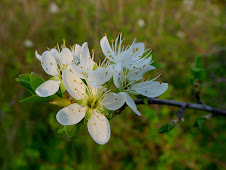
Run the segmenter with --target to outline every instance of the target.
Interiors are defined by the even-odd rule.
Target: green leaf
[[[19,77],[19,79],[22,79],[27,81],[30,82],[30,74],[21,74]]]
[[[36,74],[32,72],[30,76],[30,83],[33,90],[34,91],[35,91],[37,87],[41,85],[41,84],[45,82],[45,80],[44,79],[40,77]]]
[[[161,127],[158,131],[159,134],[160,132],[160,134],[168,132],[172,130],[175,126],[175,124],[171,121],[168,122],[168,123]]]
[[[21,103],[30,102],[48,102],[53,100],[59,98],[56,94],[48,97],[40,97],[36,95],[33,95],[27,98],[20,101]]]
[[[34,94],[34,92],[30,84],[30,75],[28,74],[23,74],[18,77],[20,78],[15,78],[17,79],[15,80],[27,89],[33,94]]]
[[[64,130],[64,125],[63,125],[58,129],[57,133],[62,133]]]
[[[67,126],[67,125],[64,126],[64,130],[67,135],[67,136],[72,137],[76,136],[84,122],[83,123],[84,120],[85,119],[82,120],[78,123],[74,125]]]
[[[206,119],[202,117],[198,118],[196,118],[194,125],[196,127],[203,128],[205,124]]]

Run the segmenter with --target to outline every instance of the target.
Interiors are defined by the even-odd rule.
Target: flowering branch
[[[121,32],[115,40],[111,40],[111,46],[106,35],[100,41],[100,45],[105,56],[103,62],[96,63],[94,60],[94,49],[90,55],[87,41],[81,46],[77,44],[70,49],[65,46],[65,40],[60,49],[59,44],[57,47],[47,50],[40,55],[36,52],[36,57],[40,62],[43,69],[51,78],[46,81],[34,73],[21,75],[16,80],[31,92],[31,96],[20,102],[46,102],[63,107],[56,113],[56,119],[62,126],[58,129],[58,133],[65,132],[68,136],[72,137],[76,135],[83,124],[86,124],[88,131],[95,142],[99,144],[104,144],[108,142],[111,136],[111,132],[109,120],[122,111],[128,105],[137,115],[142,116],[137,108],[136,104],[159,104],[170,105],[179,107],[176,119],[170,121],[165,125],[159,129],[158,133],[163,133],[168,132],[176,126],[179,122],[184,120],[183,117],[184,112],[187,108],[207,111],[217,115],[222,115],[226,116],[226,111],[216,109],[202,103],[200,96],[201,87],[205,76],[205,71],[201,62],[201,56],[197,56],[195,67],[191,68],[192,74],[193,90],[198,104],[182,102],[170,100],[165,100],[154,98],[163,94],[168,88],[168,83],[159,82],[155,80],[160,76],[153,79],[145,79],[144,74],[154,69],[151,52],[149,49],[145,50],[144,44],[134,40],[132,44],[126,47],[123,45],[122,33]],[[201,126],[207,117],[197,118],[197,124]],[[131,94],[143,99],[132,99]],[[112,84],[115,87],[111,88]]]
[[[167,105],[176,106],[182,108],[183,108],[183,112],[186,108],[197,110],[202,110],[208,112],[209,112],[215,115],[219,115],[226,116],[226,111],[224,110],[222,110],[215,108],[212,107],[204,104],[199,104],[183,102],[171,100],[167,100],[155,98],[148,98],[148,104],[154,104]],[[134,99],[134,102],[137,104],[144,104],[144,101],[141,99]]]

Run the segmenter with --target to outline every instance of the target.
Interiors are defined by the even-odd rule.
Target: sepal
[[[32,102],[48,102],[52,100],[54,100],[58,98],[59,98],[56,94],[48,97],[39,97],[39,96],[35,94],[36,95],[33,95],[20,101],[21,103]]]
[[[69,99],[65,98],[57,98],[54,100],[49,101],[50,104],[56,105],[62,107],[66,107],[70,105],[71,103]]]
[[[83,118],[80,122],[74,125],[64,125],[64,130],[67,136],[70,137],[75,137],[79,131],[81,127],[84,123],[84,119]]]

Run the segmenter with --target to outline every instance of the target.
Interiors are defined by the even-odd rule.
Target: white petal
[[[124,96],[124,98],[126,102],[126,103],[137,115],[141,116],[141,114],[137,109],[136,105],[134,101],[127,93],[123,92],[121,92]]]
[[[102,104],[103,106],[109,110],[116,110],[120,108],[124,105],[125,101],[123,94],[119,93],[118,94],[112,93],[110,93],[106,96],[107,97],[103,99]]]
[[[52,54],[48,51],[46,51],[42,54],[41,63],[43,68],[46,73],[53,76],[59,75],[59,73],[56,60],[55,59]]]
[[[122,70],[120,62],[119,64],[118,64],[114,67],[113,78],[114,83],[117,88],[119,88],[120,75],[121,76],[122,75],[121,72]]]
[[[130,74],[129,80],[138,80],[142,79],[143,75],[147,72],[151,70],[155,69],[155,67],[150,65],[148,65],[146,66],[140,70],[141,69],[134,70],[131,75]]]
[[[103,84],[110,80],[113,74],[113,66],[110,65],[106,67],[99,67],[95,70],[89,73],[88,80],[93,87],[97,88],[101,88]]]
[[[61,52],[60,54],[61,66],[65,67],[71,63],[73,62],[73,57],[72,53],[68,48],[64,48]]]
[[[80,63],[79,65],[74,64],[76,63],[71,63],[70,67],[73,73],[80,77],[80,78],[85,79],[86,77],[82,74],[81,74],[83,70],[79,67],[81,67]]]
[[[91,136],[95,142],[102,145],[103,144],[107,143],[109,141],[111,134],[110,125],[108,120],[104,115],[94,112],[93,112],[90,119],[88,120],[87,127],[89,132]]]
[[[85,116],[86,112],[86,108],[76,103],[70,105],[69,106],[62,109],[57,113],[56,118],[59,123],[63,125],[73,125],[79,123]]]
[[[73,59],[76,64],[76,61],[80,58],[81,46],[77,44],[74,46],[73,55]]]
[[[41,61],[41,57],[43,56],[39,55],[37,51],[35,51],[35,55],[37,59]]]
[[[109,42],[107,38],[107,36],[105,36],[100,40],[100,44],[103,52],[105,56],[111,60],[112,62],[112,57],[114,57],[114,53],[111,48]]]
[[[54,48],[53,47],[50,51],[51,55],[52,54],[58,64],[60,61],[60,53]]]
[[[132,59],[131,54],[132,54],[131,50],[128,50],[124,51],[118,55],[114,58],[114,62],[117,64],[118,63],[120,63],[122,67],[125,67],[131,64],[132,63]]]
[[[144,47],[144,43],[135,43],[132,47],[134,51],[135,49],[135,52],[132,56],[133,61],[136,61],[137,60],[143,55],[145,46]]]
[[[89,51],[87,42],[86,42],[84,43],[83,43],[80,55],[80,64],[82,68],[84,71],[84,72],[88,72],[92,70],[93,70],[94,61],[91,59],[90,53]]]
[[[73,73],[68,70],[64,70],[62,75],[62,79],[66,89],[72,97],[73,97],[78,100],[87,98],[87,95],[85,89],[86,91],[86,86],[83,82],[77,75]]]
[[[135,69],[140,68],[142,68],[148,65],[150,65],[151,61],[151,60],[150,56],[149,58],[142,58],[132,63],[129,67],[130,69],[134,69],[135,67]]]
[[[36,94],[41,97],[45,97],[50,96],[56,93],[58,90],[61,83],[61,81],[49,80],[45,82],[39,86],[37,88],[35,91]]]
[[[132,85],[131,86],[131,90],[137,91],[136,92],[148,97],[157,97],[164,93],[167,89],[168,87],[168,83],[162,83],[155,81],[147,81],[139,83]]]

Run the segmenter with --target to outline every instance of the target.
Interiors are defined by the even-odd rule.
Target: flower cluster
[[[86,42],[81,46],[77,44],[70,49],[64,46],[60,48],[53,48],[44,52],[40,56],[36,51],[36,57],[40,60],[42,67],[46,73],[53,77],[39,86],[38,86],[34,93],[41,97],[47,97],[55,94],[59,90],[67,95],[67,98],[70,99],[70,105],[61,109],[56,116],[57,121],[63,125],[73,125],[78,123],[85,119],[87,122],[87,127],[90,134],[94,141],[99,144],[104,144],[109,141],[111,133],[109,121],[106,116],[111,112],[121,108],[126,103],[137,115],[141,116],[131,95],[142,95],[148,97],[157,97],[166,91],[168,87],[168,84],[155,81],[157,79],[147,80],[144,79],[144,74],[149,71],[155,69],[155,68],[152,64],[151,50],[145,50],[144,43],[137,43],[134,41],[131,45],[124,47],[121,32],[114,42],[113,40],[111,46],[106,35],[101,39],[100,44],[105,57],[102,63],[96,63],[94,60],[94,50],[91,56]]]

